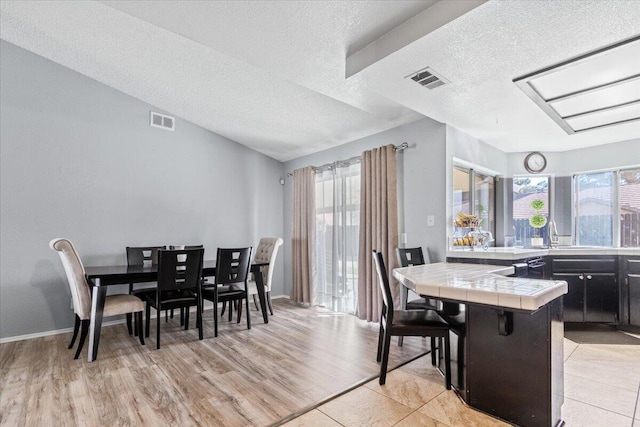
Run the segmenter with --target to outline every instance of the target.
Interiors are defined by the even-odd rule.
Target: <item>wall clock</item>
[[[524,161],[524,165],[526,170],[531,173],[536,174],[541,172],[545,169],[547,165],[547,161],[543,154],[539,152],[530,152],[526,157]]]

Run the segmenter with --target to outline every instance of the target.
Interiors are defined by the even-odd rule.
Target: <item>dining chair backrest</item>
[[[148,247],[126,247],[127,264],[130,266],[135,266],[158,265],[158,250],[167,248],[164,246],[152,246]]]
[[[374,250],[372,251],[377,273],[378,277],[378,281],[381,291],[383,299],[384,306],[383,312],[388,311],[393,312],[393,299],[388,278],[387,271],[382,254]],[[390,313],[387,313],[388,318]]]
[[[216,285],[224,285],[236,283],[246,282],[248,277],[251,257],[252,247],[242,248],[228,249],[218,248],[216,260],[216,270],[215,281]]]
[[[203,248],[203,245],[171,245],[170,244],[169,249],[173,250],[180,249],[198,249]]]
[[[266,238],[261,238],[258,246],[255,252],[254,259],[256,263],[268,263],[268,265],[262,266],[261,270],[263,277],[263,282],[267,291],[271,291],[271,285],[273,274],[275,261],[279,248],[283,243],[283,239],[278,237],[264,237]]]
[[[198,249],[168,250],[158,250],[158,289],[162,291],[194,289],[197,287],[202,275],[202,269],[204,249]]]
[[[90,319],[91,297],[88,284],[86,280],[85,271],[81,260],[73,245],[68,239],[58,238],[50,241],[49,246],[58,253],[62,262],[67,278],[72,297],[74,312],[81,320],[85,320]]]
[[[414,248],[396,248],[396,252],[398,260],[399,265],[402,267],[406,267],[425,264],[425,258],[421,247]]]

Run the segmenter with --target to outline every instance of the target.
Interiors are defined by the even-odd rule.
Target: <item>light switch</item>
[[[401,244],[406,244],[407,242],[407,237],[406,233],[401,233]]]
[[[428,215],[427,218],[427,226],[434,226],[435,224],[435,219],[434,215]]]

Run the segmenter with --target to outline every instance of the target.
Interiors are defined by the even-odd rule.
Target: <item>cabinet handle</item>
[[[590,280],[592,279],[592,276],[591,275],[587,275],[587,279]]]
[[[582,279],[583,281],[584,277],[583,275],[579,275],[578,277],[581,281]]]

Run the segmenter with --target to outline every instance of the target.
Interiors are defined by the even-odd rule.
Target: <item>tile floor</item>
[[[429,357],[422,357],[389,373],[385,386],[379,386],[377,378],[285,424],[286,427],[311,426],[428,426],[440,427],[507,426],[507,424],[467,407],[454,392],[445,390],[442,376],[431,366]],[[565,399],[561,414],[568,427],[581,426],[640,427],[640,345],[622,345],[580,344],[565,338],[564,348],[565,364]]]

